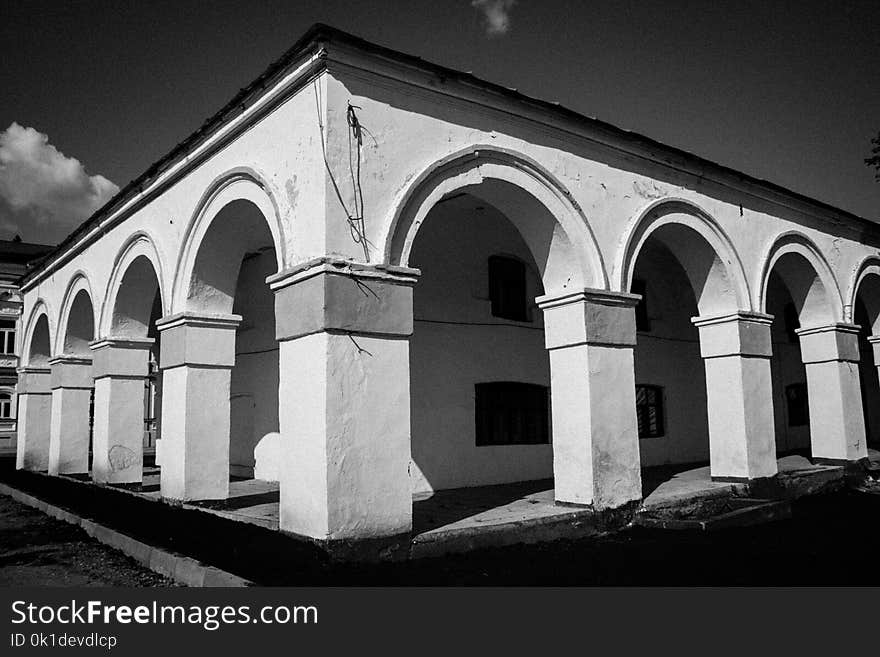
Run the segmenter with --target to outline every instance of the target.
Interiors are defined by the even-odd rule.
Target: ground
[[[261,528],[243,526],[238,540],[230,544],[227,521],[198,511],[190,511],[124,497],[145,505],[137,515],[145,532],[157,543],[173,542],[180,550],[265,585],[777,585],[880,584],[880,572],[871,565],[880,548],[880,494],[850,490],[801,499],[793,504],[792,518],[759,526],[711,532],[658,530],[636,527],[604,537],[560,541],[549,544],[480,550],[467,554],[389,564],[347,565],[328,563],[306,547]],[[95,584],[153,586],[167,583],[119,554],[92,541],[79,530],[1,497],[0,585],[62,585]],[[106,506],[108,492],[73,483],[82,493],[101,492]],[[156,523],[157,517],[146,517],[152,510],[164,512],[163,523]],[[44,490],[52,498],[53,489]]]
[[[173,582],[139,565],[124,555],[91,539],[82,529],[54,519],[4,496],[0,496],[0,586],[129,586],[138,587],[171,586]]]

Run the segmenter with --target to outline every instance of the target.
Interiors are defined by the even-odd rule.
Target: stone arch
[[[779,275],[791,295],[797,311],[801,327],[808,328],[843,321],[842,297],[831,267],[816,245],[805,235],[791,231],[778,236],[771,245],[764,259],[757,291],[756,305],[761,313],[766,311],[769,277],[774,271]]]
[[[175,270],[171,303],[171,313],[187,310],[227,314],[231,312],[238,269],[236,265],[229,267],[228,263],[237,263],[252,244],[248,228],[258,227],[260,234],[267,228],[274,246],[277,270],[281,271],[286,265],[285,238],[277,204],[266,183],[253,170],[241,168],[227,173],[215,180],[200,200],[184,234]],[[203,257],[206,252],[214,252],[213,261],[209,262]],[[235,221],[221,221],[235,216]]]
[[[571,195],[555,177],[537,163],[521,154],[491,146],[473,146],[448,156],[426,168],[401,194],[396,203],[383,242],[384,261],[393,265],[407,266],[414,241],[421,224],[438,201],[459,192],[467,192],[493,205],[508,217],[525,240],[540,270],[546,294],[555,294],[589,287],[607,289],[607,279],[601,253],[584,214]]]
[[[162,261],[153,239],[146,232],[138,231],[127,240],[116,256],[103,302],[99,332],[102,337],[146,337],[153,303],[153,289],[157,286],[163,315],[169,314]],[[126,294],[120,295],[121,289],[126,289]]]
[[[866,257],[855,271],[850,283],[845,310],[845,320],[855,323],[855,309],[857,300],[860,296],[868,315],[870,326],[863,327],[875,335],[880,334],[880,257],[876,256]]]
[[[47,303],[42,299],[38,299],[31,312],[27,322],[21,350],[23,366],[47,368],[49,359],[55,354],[52,349],[54,324]]]
[[[93,302],[92,288],[86,275],[79,270],[73,276],[64,295],[56,339],[55,355],[73,355],[90,357],[89,343],[95,339],[95,330],[97,326],[97,315]]]
[[[729,237],[710,214],[691,201],[668,198],[653,202],[634,217],[619,250],[614,269],[612,284],[616,289],[626,293],[630,290],[638,256],[648,239],[652,237],[662,242],[672,253],[682,266],[693,288],[700,314],[708,316],[751,308],[747,280],[742,263]]]

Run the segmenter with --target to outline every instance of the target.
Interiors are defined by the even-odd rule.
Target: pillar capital
[[[51,394],[51,372],[50,368],[27,367],[21,367],[16,370],[18,377],[16,388],[17,394],[21,395],[26,394]]]
[[[91,343],[90,348],[93,353],[93,378],[97,379],[107,376],[130,377],[145,377],[148,373],[148,367],[149,351],[155,341],[151,338],[110,337],[100,339]]]
[[[420,274],[420,270],[390,265],[371,265],[326,257],[312,260],[270,276],[266,280],[275,295],[276,339],[288,340],[320,332],[330,332],[405,337],[411,335],[413,330],[412,307],[412,288],[416,283]]]
[[[704,359],[731,356],[740,356],[770,358],[772,354],[770,327],[773,319],[772,315],[748,311],[738,311],[721,315],[694,317],[691,321],[699,329],[701,354]]]
[[[557,295],[544,295],[535,300],[544,313],[545,325],[545,343],[548,350],[585,344],[604,346],[634,346],[636,342],[635,307],[642,297],[633,294],[586,288]]]
[[[212,314],[187,311],[161,318],[155,324],[162,335],[161,342],[160,365],[162,370],[185,365],[200,367],[222,367],[231,368],[235,361],[235,332],[242,319],[240,315],[224,314]]]
[[[836,361],[841,362],[858,362],[860,358],[858,343],[858,334],[860,329],[859,325],[844,323],[835,323],[829,325],[797,329],[796,332],[799,337],[803,362],[806,364]]]
[[[58,388],[79,389],[89,389],[93,388],[92,369],[92,359],[84,356],[74,355],[60,355],[49,360],[51,372],[51,386],[53,390]]]

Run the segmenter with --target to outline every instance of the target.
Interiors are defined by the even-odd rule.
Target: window
[[[491,304],[491,312],[493,316],[519,321],[530,321],[527,313],[526,272],[524,263],[516,259],[502,256],[490,256],[489,261],[489,288]]]
[[[513,382],[494,382],[475,384],[475,398],[476,446],[526,444],[549,444],[549,390],[546,386]]]
[[[8,392],[0,392],[0,419],[12,419],[12,395]]]
[[[785,394],[788,412],[788,425],[792,427],[801,426],[807,426],[809,423],[809,409],[807,387],[806,383],[801,382],[788,385],[785,389]]]
[[[793,303],[788,303],[784,306],[783,315],[785,329],[789,342],[795,343],[798,342],[798,336],[796,330],[800,328],[799,317],[798,311]]]
[[[651,321],[648,315],[647,303],[646,282],[640,279],[635,279],[632,284],[631,293],[641,295],[641,299],[638,303],[635,310],[636,318],[636,325],[637,331],[651,332]]]
[[[663,390],[661,386],[647,385],[636,385],[636,406],[639,438],[653,438],[665,436],[663,404]]]
[[[0,321],[0,353],[8,355],[11,355],[15,354],[15,342],[16,338],[15,323],[7,321]]]

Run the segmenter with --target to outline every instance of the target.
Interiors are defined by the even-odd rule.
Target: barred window
[[[636,406],[639,438],[653,438],[665,436],[663,398],[663,387],[652,385],[636,385]]]
[[[475,384],[475,402],[476,446],[527,444],[549,444],[549,390],[546,386],[513,382],[494,382]]]

